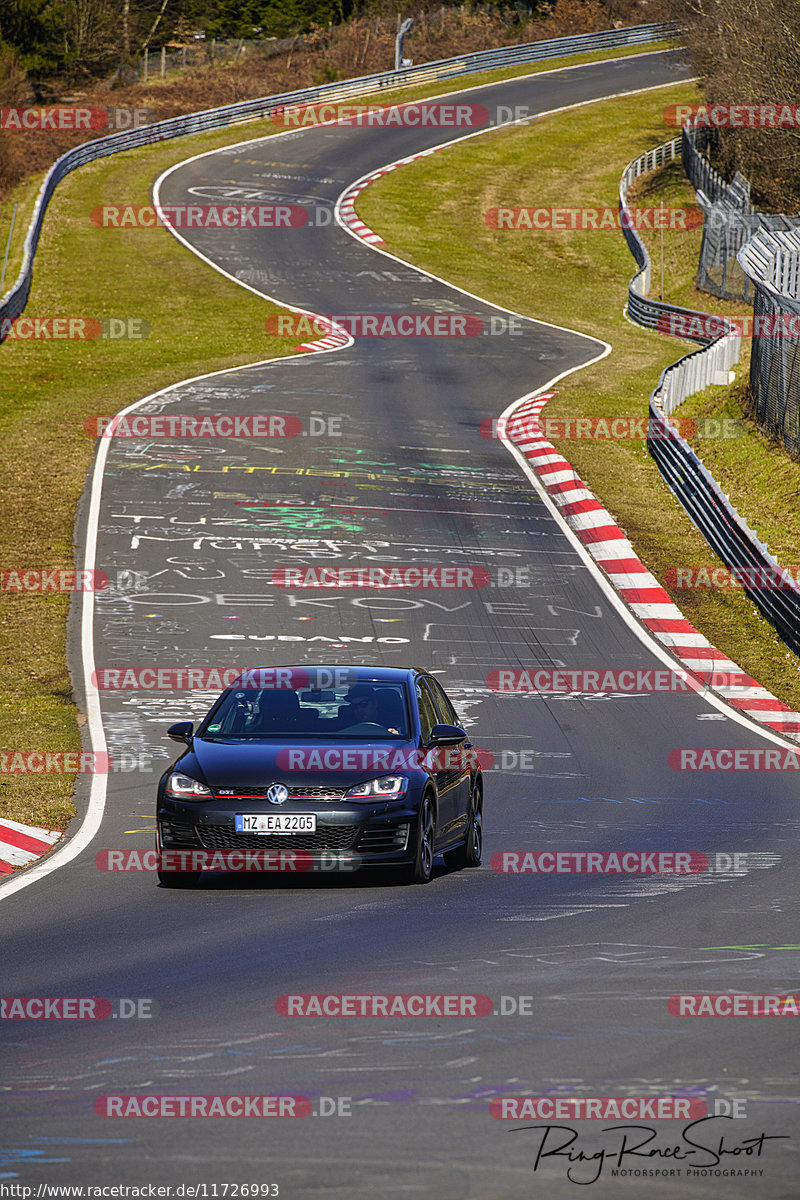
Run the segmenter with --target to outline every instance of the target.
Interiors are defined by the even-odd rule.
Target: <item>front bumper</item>
[[[282,813],[316,814],[317,826],[315,833],[280,834],[238,833],[235,828],[235,815],[244,811],[260,811],[262,806],[240,801],[183,802],[165,796],[157,812],[159,847],[163,852],[196,851],[220,852],[219,864],[224,869],[224,856],[236,852],[251,853],[250,862],[255,863],[252,852],[264,852],[267,863],[275,860],[282,852],[296,852],[295,860],[319,870],[352,870],[359,866],[405,865],[414,859],[417,806],[410,804],[407,796],[396,802],[381,802],[375,805],[347,804],[339,802],[327,804],[288,803],[280,808]],[[196,858],[196,862],[214,861],[212,855]],[[262,811],[276,811],[270,806]]]

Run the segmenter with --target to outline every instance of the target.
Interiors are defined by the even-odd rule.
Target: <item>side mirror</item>
[[[428,744],[444,746],[448,746],[455,745],[467,739],[467,734],[461,727],[454,725],[439,723],[432,727]]]
[[[187,745],[191,745],[193,734],[193,723],[189,721],[184,721],[172,725],[167,731],[167,735],[173,740]]]

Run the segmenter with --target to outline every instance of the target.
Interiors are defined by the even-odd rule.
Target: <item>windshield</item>
[[[363,739],[394,738],[405,740],[410,738],[407,706],[403,684],[363,681],[325,690],[265,688],[233,689],[224,694],[199,731],[199,736],[207,738],[303,738],[326,739],[359,738]]]

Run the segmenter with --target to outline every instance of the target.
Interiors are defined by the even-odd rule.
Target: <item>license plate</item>
[[[237,832],[285,834],[302,833],[316,833],[316,814],[293,814],[289,813],[275,814],[263,814],[236,814],[235,819],[235,828]]]

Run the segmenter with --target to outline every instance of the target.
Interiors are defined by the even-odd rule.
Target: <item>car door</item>
[[[438,809],[436,841],[450,840],[443,837],[443,831],[452,821],[452,797],[448,795],[447,772],[443,762],[442,748],[429,749],[431,730],[441,719],[434,705],[431,693],[426,687],[422,678],[418,678],[415,685],[416,699],[420,723],[420,746],[431,774],[436,784],[438,795]]]
[[[454,840],[458,819],[459,787],[458,783],[459,771],[453,769],[452,760],[458,757],[458,747],[446,746],[433,747],[429,754],[429,760],[433,763],[432,771],[435,775],[439,794],[439,812],[437,834],[437,841],[441,844],[446,844]],[[421,721],[423,711],[428,726],[424,734],[425,746],[430,743],[430,730],[434,724],[444,723],[451,724],[449,716],[445,719],[440,708],[435,701],[433,692],[426,677],[421,677],[418,681],[418,700],[420,707]]]
[[[470,741],[465,737],[464,741],[451,748],[442,748],[442,758],[446,768],[445,777],[448,799],[449,825],[446,831],[448,840],[466,831],[468,820],[470,797],[470,773],[469,756],[464,752]],[[430,692],[434,707],[441,722],[452,725],[462,725],[450,701],[437,681],[432,677],[426,677],[425,683]]]

